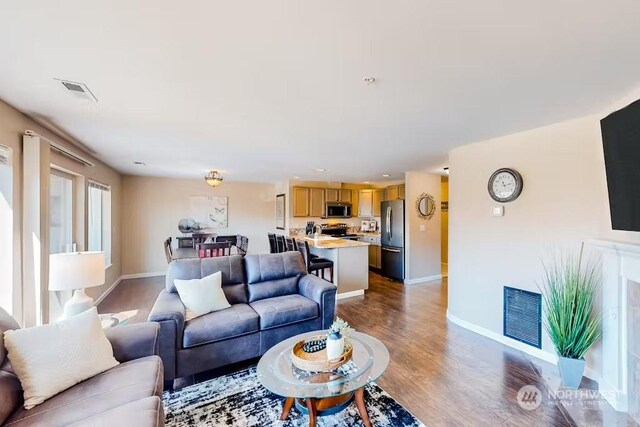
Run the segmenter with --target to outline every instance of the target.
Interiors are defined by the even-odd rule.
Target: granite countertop
[[[360,231],[355,233],[353,233],[359,236],[370,236],[374,237],[382,235],[380,231],[370,232],[366,232]]]
[[[322,239],[318,240],[301,235],[295,235],[290,237],[292,237],[300,241],[307,241],[311,247],[314,247],[322,249],[332,249],[345,248],[356,247],[369,246],[369,243],[343,239],[330,237],[323,237]]]

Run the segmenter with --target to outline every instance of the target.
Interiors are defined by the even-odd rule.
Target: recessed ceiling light
[[[386,177],[384,178],[389,177],[392,175],[388,174],[383,174],[382,177]]]
[[[372,76],[368,76],[363,78],[363,82],[368,85],[369,85],[375,82],[376,81],[375,77]]]
[[[372,182],[368,181],[365,181],[364,184],[369,184]]]
[[[293,176],[293,179],[300,179],[300,177],[298,176]]]
[[[325,172],[328,170],[320,168],[315,170],[318,172]]]
[[[134,161],[133,163],[136,165],[142,166],[146,166],[146,163],[142,161]]]

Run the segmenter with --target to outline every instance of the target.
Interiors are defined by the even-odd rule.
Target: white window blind
[[[89,181],[88,186],[88,251],[104,251],[107,266],[111,265],[111,195],[110,186],[93,181]]]
[[[11,158],[11,149],[0,144],[0,306],[6,309],[10,314],[19,313],[19,308],[13,305],[16,301],[15,296],[19,294],[14,286],[14,256],[13,239],[14,235],[13,188],[13,172]]]

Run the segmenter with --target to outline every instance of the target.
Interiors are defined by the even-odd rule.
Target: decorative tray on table
[[[310,341],[321,341],[327,338],[323,335],[317,335],[298,342],[292,347],[291,358],[293,365],[302,370],[316,372],[331,371],[336,369],[351,360],[353,351],[352,345],[347,341],[345,341],[343,353],[340,357],[330,360],[327,359],[327,354],[326,347],[314,352],[306,352],[304,349],[305,344]]]

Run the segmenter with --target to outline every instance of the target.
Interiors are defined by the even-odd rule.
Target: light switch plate
[[[496,206],[492,207],[491,215],[495,217],[500,217],[504,216],[504,207],[502,206]]]
[[[421,233],[422,232],[426,231],[426,225],[420,225],[419,230],[420,228]]]

